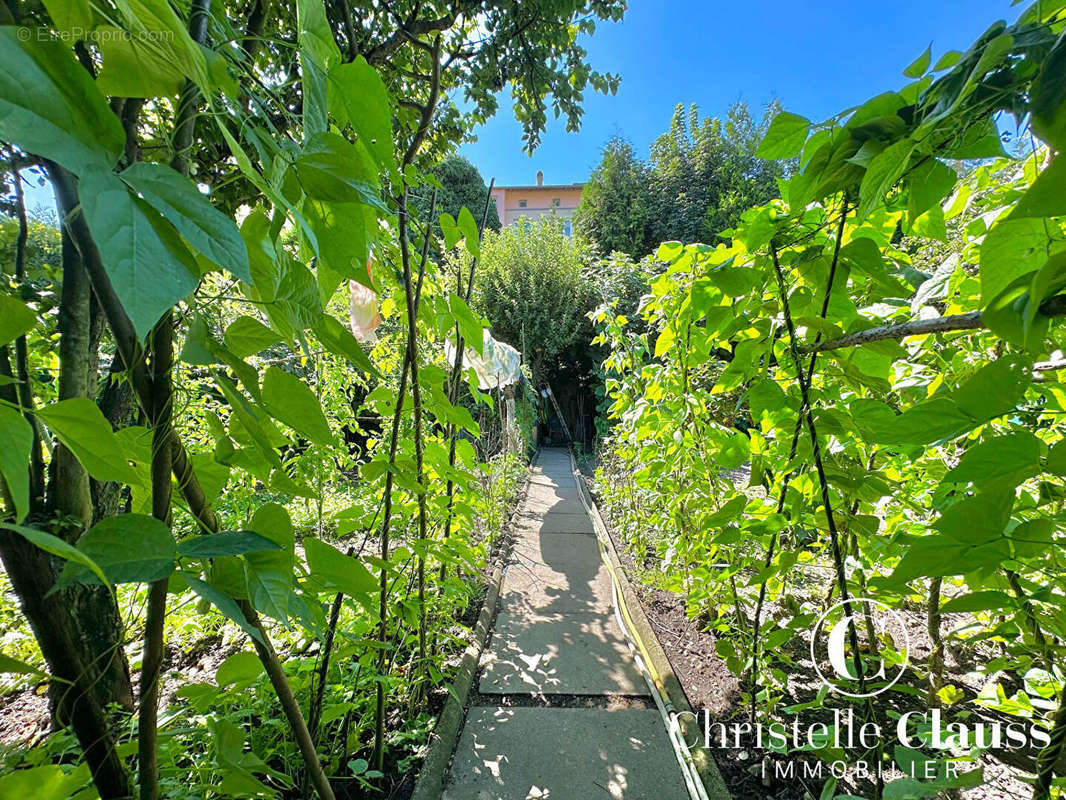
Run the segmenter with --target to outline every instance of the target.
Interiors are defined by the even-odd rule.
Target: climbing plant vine
[[[1062,527],[1064,457],[1062,323],[1066,254],[1066,81],[1066,6],[1038,1],[1013,24],[995,23],[965,52],[925,53],[904,71],[910,82],[819,124],[785,111],[772,120],[758,151],[763,159],[799,159],[778,200],[746,212],[725,246],[662,244],[656,257],[664,266],[639,311],[650,333],[640,334],[608,305],[596,311],[612,421],[599,483],[605,506],[635,554],[655,553],[661,583],[685,595],[692,615],[707,621],[718,639],[718,652],[740,679],[751,723],[779,721],[815,709],[846,708],[893,731],[906,709],[933,706],[953,723],[991,716],[1033,724],[1032,738],[1022,750],[955,733],[942,739],[904,719],[901,736],[837,748],[831,738],[795,746],[827,761],[849,758],[904,767],[934,759],[935,770],[884,783],[877,772],[849,783],[827,780],[822,796],[926,797],[981,782],[984,751],[1009,760],[1040,800],[1062,791],[1066,710],[1062,661],[1066,616]],[[805,645],[819,616],[835,603],[859,596],[920,615],[930,646],[913,658],[905,678],[872,701],[812,690],[797,703],[794,677],[812,666]],[[869,665],[870,649],[886,664],[903,662],[902,644],[875,631],[860,644],[861,620],[851,619],[845,646],[860,696],[885,686]],[[945,669],[946,649],[971,666],[968,677]],[[1004,132],[1015,131],[1013,154],[1004,152]]]
[[[4,793],[54,797],[352,796],[387,792],[409,770],[428,731],[430,696],[445,691],[448,655],[465,646],[461,624],[524,453],[477,451],[478,412],[496,401],[444,349],[445,340],[480,351],[485,320],[471,310],[469,280],[458,285],[434,260],[461,248],[477,261],[485,210],[434,217],[435,193],[425,171],[495,109],[500,74],[515,88],[515,109],[530,147],[536,146],[549,106],[577,124],[585,88],[612,92],[618,79],[591,69],[577,38],[625,8],[614,0],[499,6],[489,3],[270,2],[48,0],[0,8],[0,140],[17,242],[0,294],[0,558],[35,640],[27,660],[2,655],[4,673],[48,678],[57,729],[73,734],[12,756],[0,778]],[[34,178],[54,187],[62,250],[49,270],[29,258],[25,183]],[[209,679],[168,686],[187,630],[218,639],[226,656]],[[451,96],[460,87],[470,102],[461,111]],[[183,704],[185,722],[160,711]]]

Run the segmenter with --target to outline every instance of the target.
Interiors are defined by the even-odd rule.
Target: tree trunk
[[[126,798],[132,795],[129,777],[116,750],[105,713],[97,701],[89,670],[82,665],[75,645],[79,632],[72,628],[73,619],[59,593],[46,598],[47,590],[55,583],[51,557],[14,533],[0,531],[0,556],[54,679],[51,683],[59,686],[58,698],[61,717],[68,719],[82,747],[101,798]]]
[[[136,406],[132,390],[128,382],[120,379],[123,369],[121,360],[116,355],[101,382],[99,366],[100,345],[106,332],[106,316],[97,298],[94,294],[91,299],[89,356],[90,360],[89,387],[89,396],[96,398],[101,411],[115,432],[133,423]],[[92,498],[94,524],[102,519],[122,513],[123,486],[111,481],[98,481],[90,477],[90,490]]]
[[[129,667],[123,648],[123,626],[114,593],[102,585],[73,584],[57,592],[58,607],[71,617],[70,636],[81,662],[89,672],[96,701],[102,708],[114,703],[126,710],[132,710],[134,701]],[[58,393],[60,400],[91,396],[90,391],[95,389],[96,356],[91,327],[91,294],[88,278],[68,231],[62,231],[63,281],[58,324],[60,336],[59,349],[60,364]],[[50,474],[48,497],[51,511],[69,523],[60,532],[72,544],[98,518],[93,509],[89,476],[71,452],[61,444],[56,447]],[[62,712],[58,695],[64,688],[53,684],[50,688],[53,712]],[[61,208],[65,217],[71,209]]]

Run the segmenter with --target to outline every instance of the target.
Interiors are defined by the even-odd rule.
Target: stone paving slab
[[[573,480],[573,476],[569,466],[564,467],[547,467],[542,470],[540,474],[555,481],[568,480]]]
[[[573,563],[561,564],[556,561],[568,549],[560,547],[550,549],[551,563],[520,561],[508,566],[504,575],[500,599],[502,610],[513,613],[538,613],[609,612],[612,607],[612,590],[608,572],[597,554],[595,561],[581,555],[584,547],[569,548],[576,558]],[[555,536],[550,538],[566,541],[576,537],[563,537]]]
[[[568,458],[562,458],[564,459],[541,461],[536,465],[536,469],[547,474],[560,475],[572,475],[570,463]]]
[[[550,500],[577,506],[577,510],[583,510],[577,491],[576,485],[565,487],[560,486],[558,481],[563,479],[550,478],[554,482],[550,484],[540,483],[531,484],[527,490],[525,504],[527,508],[530,500]]]
[[[454,758],[450,782],[443,800],[686,800],[688,796],[675,757],[670,748],[661,717],[655,709],[626,710],[480,707],[471,709]]]
[[[512,559],[515,564],[524,565],[540,564],[549,567],[563,575],[577,575],[584,572],[598,570],[602,565],[598,540],[594,533],[575,533],[567,535],[544,533],[533,527],[517,530],[512,550]]]
[[[542,473],[531,473],[529,479],[531,486],[546,486],[555,487],[573,490],[577,490],[577,483],[573,478],[561,476],[552,476]]]
[[[528,488],[524,508],[525,513],[537,514],[555,511],[561,513],[585,513],[580,501],[577,488],[563,488],[558,486],[538,485],[532,485]]]
[[[621,631],[612,615],[604,613],[580,613],[541,615],[500,613],[482,663],[482,675],[479,688],[482,694],[552,694],[649,696],[647,684],[636,668]]]
[[[555,479],[568,478],[572,478],[573,474],[568,461],[567,463],[551,464],[552,463],[538,465],[538,470],[540,473]]]
[[[530,530],[550,534],[571,533],[594,534],[594,529],[592,523],[587,514],[582,510],[562,510],[554,507],[552,510],[538,514],[523,512],[516,516],[515,521],[516,529],[520,531]]]

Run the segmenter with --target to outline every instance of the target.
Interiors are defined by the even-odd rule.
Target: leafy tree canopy
[[[695,104],[686,112],[682,104],[676,107],[669,129],[652,144],[649,161],[639,160],[629,142],[613,138],[604,148],[602,160],[587,184],[575,220],[580,230],[605,254],[617,249],[638,257],[651,253],[660,241],[715,242],[722,232],[738,223],[741,211],[779,196],[776,180],[786,172],[786,163],[758,159],[754,151],[773,117],[778,113],[778,106],[772,103],[761,120],[756,122],[746,104],[738,103],[731,108],[723,121],[714,117],[701,118]]]
[[[582,194],[582,201],[575,213],[575,225],[606,254],[616,251],[632,254],[642,254],[651,250],[657,243],[651,237],[652,198],[649,188],[650,167],[638,158],[631,143],[620,137],[612,137],[604,147],[600,164],[593,172]]]
[[[484,241],[475,286],[475,303],[478,311],[493,321],[493,336],[520,349],[531,369],[535,384],[541,385],[567,366],[565,352],[577,342],[588,343],[590,329],[586,314],[594,306],[592,289],[582,275],[586,246],[564,234],[562,220],[554,216],[547,216],[508,227],[497,234],[488,233]]]
[[[442,235],[438,214],[447,213],[457,218],[461,210],[464,206],[479,218],[484,209],[488,188],[479,170],[467,158],[453,154],[448,156],[436,167],[431,171],[431,175],[439,185],[436,204],[437,218],[433,220],[434,228],[438,236]],[[422,188],[422,193],[414,202],[422,217],[428,216],[432,190],[429,186]],[[487,228],[494,231],[500,231],[499,216],[494,199],[489,201],[489,208],[485,219]]]

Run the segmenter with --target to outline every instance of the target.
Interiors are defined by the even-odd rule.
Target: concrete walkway
[[[520,513],[511,561],[504,574],[499,610],[490,642],[483,655],[477,695],[473,696],[444,791],[444,800],[686,800],[688,795],[661,717],[628,648],[613,611],[610,577],[601,559],[592,523],[582,505],[566,450],[543,450],[533,471],[527,499]]]

